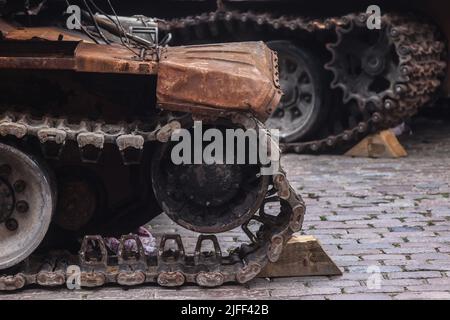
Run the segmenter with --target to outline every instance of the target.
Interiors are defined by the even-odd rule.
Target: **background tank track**
[[[329,126],[334,129],[323,137],[311,141],[282,144],[283,151],[300,153],[309,152],[319,153],[329,151],[339,146],[349,145],[349,142],[355,142],[371,132],[389,128],[399,124],[416,113],[419,108],[431,100],[435,91],[440,85],[446,66],[445,59],[446,45],[437,39],[435,27],[412,16],[389,14],[381,16],[382,28],[379,32],[386,32],[387,40],[393,44],[398,60],[393,75],[395,79],[388,89],[372,98],[370,104],[367,98],[357,94],[351,96],[351,100],[355,105],[350,112],[345,127],[335,121],[343,110],[341,105]],[[345,84],[337,81],[343,76],[335,65],[337,57],[336,49],[349,31],[358,28],[365,28],[369,33],[366,23],[368,15],[363,13],[323,19],[314,19],[284,16],[275,17],[266,13],[261,13],[230,11],[219,11],[200,15],[174,19],[163,23],[161,29],[175,34],[175,40],[179,36],[184,44],[196,39],[213,39],[223,29],[233,32],[250,28],[260,31],[269,29],[275,32],[289,32],[313,34],[333,33],[336,41],[325,46],[333,58],[324,66],[335,75],[331,85],[334,88],[341,88],[345,97],[349,95],[349,91]]]
[[[186,254],[180,234],[167,234],[162,237],[157,256],[146,256],[139,237],[132,235],[123,236],[120,240],[118,255],[111,254],[106,247],[105,240],[99,235],[85,237],[78,255],[60,251],[41,254],[34,254],[18,265],[9,269],[0,271],[0,291],[8,291],[17,290],[29,285],[37,285],[45,287],[61,286],[67,283],[76,284],[78,279],[81,287],[97,287],[111,283],[127,286],[137,285],[145,283],[157,283],[162,286],[173,287],[189,283],[193,283],[206,287],[218,286],[226,282],[234,282],[245,283],[256,277],[269,261],[274,262],[278,260],[285,244],[293,233],[301,230],[305,209],[303,200],[290,185],[281,167],[279,171],[271,177],[265,198],[260,208],[254,212],[252,218],[241,226],[252,242],[231,251],[228,256],[223,256],[216,235],[200,235],[193,255]],[[81,149],[88,147],[100,149],[106,144],[116,144],[121,151],[131,148],[143,148],[143,141],[152,141],[167,142],[172,130],[184,126],[189,127],[192,123],[192,119],[185,121],[172,117],[164,117],[157,126],[151,129],[142,128],[135,123],[125,123],[115,125],[92,121],[69,125],[67,119],[48,117],[33,119],[29,114],[15,114],[11,112],[4,115],[0,121],[0,136],[14,136],[20,140],[29,136],[37,137],[44,146],[47,142],[63,146],[66,141],[76,141]],[[233,123],[246,128],[260,129],[263,125],[251,116],[240,114],[230,114]],[[206,241],[212,241],[215,252],[202,252],[202,244]],[[137,249],[132,251],[126,249],[124,243],[131,240],[135,242]],[[166,249],[167,240],[175,241],[177,247],[175,251]],[[249,225],[250,220],[259,223],[259,230],[251,231]],[[269,206],[279,203],[279,212],[267,212]],[[274,146],[271,138],[267,136],[267,148],[272,151]]]

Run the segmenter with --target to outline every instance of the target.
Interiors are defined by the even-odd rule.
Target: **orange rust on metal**
[[[427,0],[420,3],[417,7],[423,9],[426,14],[432,18],[434,23],[438,25],[440,30],[444,35],[448,42],[450,38],[450,19],[448,18],[448,14],[450,11],[450,2],[446,1],[434,0]],[[445,79],[445,84],[443,88],[448,97],[450,94],[450,68],[447,68],[447,75]],[[449,63],[450,49],[447,45],[447,63]]]
[[[156,74],[157,70],[157,61],[139,60],[134,56],[135,55],[123,46],[111,45],[110,46],[85,43],[80,43],[76,50],[76,70],[86,72],[111,73],[145,74]]]
[[[14,25],[13,25],[9,23],[2,19],[0,19],[0,33],[5,37],[11,32],[17,29],[16,28]]]
[[[83,42],[67,41],[47,41],[31,40],[27,41],[13,40],[0,41],[0,69],[4,68],[19,69],[46,69],[73,70],[79,72],[112,73],[137,74],[149,75],[157,73],[157,62],[155,59],[147,60],[139,60],[127,49],[119,45],[114,45],[108,46]]]
[[[158,73],[157,96],[161,108],[176,111],[199,113],[210,113],[226,111],[250,111],[263,121],[269,116],[278,104],[282,94],[279,87],[276,55],[263,42],[242,42],[236,43],[189,46],[168,48],[162,52]]]
[[[92,40],[80,33],[76,33],[66,30],[55,27],[40,27],[24,28],[18,28],[10,29],[4,39],[11,40],[29,40],[36,39],[54,41],[84,41],[90,43],[94,43]],[[0,24],[0,30],[3,30],[3,24]]]
[[[156,60],[139,60],[127,49],[121,46],[109,46],[85,43],[80,43],[76,51],[76,71],[85,72],[112,73],[141,74],[145,75],[156,74],[158,64]]]
[[[59,41],[29,41],[5,40],[0,42],[0,69],[6,68],[13,69],[48,69],[53,70],[57,69],[66,70],[71,70],[75,68],[74,52],[79,42]]]

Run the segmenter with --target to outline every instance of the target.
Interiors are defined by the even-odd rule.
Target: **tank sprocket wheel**
[[[343,92],[343,102],[347,103],[353,99],[356,101],[362,110],[370,103],[381,109],[383,101],[386,97],[395,98],[395,84],[407,81],[400,72],[400,63],[395,49],[395,45],[390,35],[389,29],[384,22],[381,30],[367,30],[366,24],[358,25],[353,22],[345,27],[340,27],[336,29],[337,37],[337,41],[327,46],[332,54],[332,60],[324,67],[333,72],[334,78],[331,84],[332,88],[340,88]]]

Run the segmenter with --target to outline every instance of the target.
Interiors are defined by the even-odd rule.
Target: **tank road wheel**
[[[0,143],[0,263],[0,270],[13,266],[27,258],[39,245],[47,232],[53,213],[55,200],[54,191],[51,178],[45,166],[36,159],[9,145]]]
[[[223,163],[231,149],[224,149],[224,154],[219,163],[183,164],[175,164],[171,155],[176,143],[170,142],[162,145],[155,153],[152,161],[151,182],[157,199],[164,212],[176,223],[192,231],[200,233],[193,257],[186,255],[180,235],[169,235],[161,241],[158,259],[159,265],[158,284],[165,286],[178,286],[185,282],[193,282],[203,286],[217,286],[227,282],[245,283],[256,277],[269,261],[274,262],[278,260],[284,245],[293,233],[301,229],[305,207],[301,197],[297,196],[285,177],[282,168],[274,166],[278,161],[272,162],[270,169],[257,161],[235,161],[234,164]],[[215,234],[228,232],[240,226],[250,241],[235,248],[226,247],[222,248]],[[264,127],[253,118],[242,115],[232,120],[233,124],[227,123],[224,129],[252,129],[259,132]],[[280,155],[273,150],[278,147],[265,130],[266,135],[259,136],[258,141],[248,141],[247,146],[254,143],[258,144],[258,152],[270,151],[272,160]],[[201,251],[203,241],[212,241],[214,251],[206,252]],[[165,240],[176,241],[177,247],[176,251],[165,249]],[[219,119],[214,128],[221,128]],[[250,149],[246,149],[246,156],[250,155]],[[225,251],[229,255],[221,255]],[[234,153],[235,159],[239,156]]]
[[[211,164],[202,163],[198,164],[175,164],[171,158],[173,148],[177,142],[171,142],[160,145],[153,155],[151,171],[151,180],[155,196],[164,212],[175,222],[187,229],[201,233],[219,233],[229,231],[246,223],[260,207],[267,193],[271,176],[259,174],[261,169],[260,164],[240,164],[236,162],[232,164],[215,163]],[[226,130],[240,128],[227,121],[223,124],[219,121],[213,128],[220,131],[225,135]],[[223,148],[224,158],[219,160],[225,162],[227,155],[227,149]],[[237,149],[233,157],[237,160]],[[247,142],[245,152],[249,151]],[[193,137],[197,134],[194,128]],[[206,148],[206,143],[201,147]]]
[[[190,230],[201,233],[219,233],[228,231],[242,225],[249,220],[254,213],[261,205],[267,192],[269,180],[269,176],[258,176],[260,170],[258,166],[245,165],[213,164],[209,165],[203,164],[174,165],[170,158],[171,144],[165,144],[154,156],[152,166],[152,180],[155,194],[164,211],[173,221]]]
[[[324,78],[323,73],[323,66],[312,52],[306,49],[298,47],[289,41],[273,41],[268,43],[269,47],[278,53],[280,76],[280,81],[284,94],[279,105],[272,115],[266,123],[268,127],[280,130],[280,140],[283,142],[291,142],[301,140],[314,134],[320,125],[326,111],[326,102],[324,98],[327,91],[325,87],[327,83]]]

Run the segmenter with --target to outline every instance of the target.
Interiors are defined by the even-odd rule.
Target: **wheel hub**
[[[283,90],[283,95],[281,99],[281,102],[280,109],[285,109],[285,108],[293,106],[296,102],[298,98],[298,91],[295,85],[295,82],[291,81],[293,79],[281,79],[280,83]]]
[[[11,146],[0,143],[0,263],[0,270],[17,264],[30,255],[38,246],[43,239],[48,229],[52,217],[55,199],[53,185],[48,170],[45,165],[34,158]]]
[[[278,129],[280,138],[284,141],[288,142],[300,139],[312,133],[308,131],[315,127],[314,123],[316,114],[320,107],[316,96],[316,92],[321,84],[314,80],[312,72],[316,71],[314,66],[308,65],[309,61],[301,55],[301,50],[289,42],[285,41],[276,41],[268,45],[278,52],[278,56],[280,75],[280,83],[283,93],[280,104],[266,123],[269,128]]]
[[[188,165],[178,167],[179,174],[180,190],[185,196],[198,205],[209,207],[217,207],[225,204],[236,196],[240,185],[244,182],[242,181],[243,175],[241,170],[238,166],[228,165]]]
[[[373,76],[376,76],[382,73],[385,67],[385,60],[383,56],[375,54],[372,52],[368,52],[370,53],[364,55],[362,59],[362,66],[365,72]]]
[[[236,165],[214,164],[174,165],[170,157],[173,144],[166,143],[154,155],[152,163],[152,184],[157,199],[165,213],[174,221],[180,225],[192,231],[203,233],[218,233],[231,230],[243,224],[250,219],[255,211],[260,207],[268,188],[269,176],[260,175],[260,167],[256,165]]]

